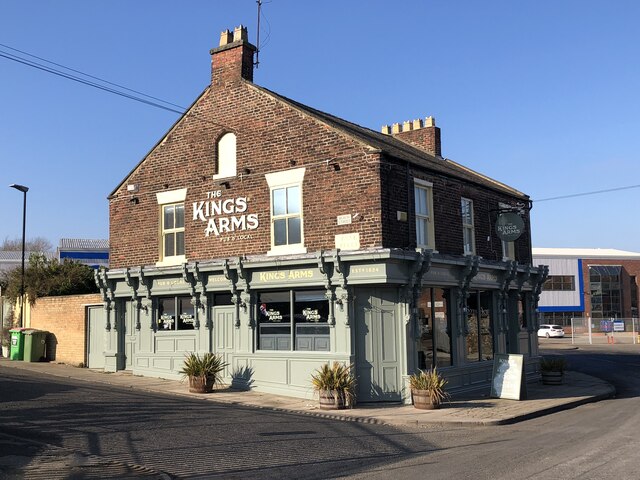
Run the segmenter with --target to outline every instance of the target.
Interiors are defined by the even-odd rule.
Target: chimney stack
[[[440,128],[436,127],[435,118],[430,116],[425,119],[424,123],[420,118],[412,121],[406,121],[402,123],[394,123],[391,128],[387,125],[383,126],[381,130],[383,134],[391,135],[396,138],[424,150],[437,157],[442,157],[441,150],[441,137]]]
[[[232,32],[228,30],[221,32],[219,47],[210,50],[212,67],[212,85],[219,86],[237,81],[242,78],[252,82],[253,80],[253,57],[256,47],[248,42],[248,37],[247,28],[241,25]]]

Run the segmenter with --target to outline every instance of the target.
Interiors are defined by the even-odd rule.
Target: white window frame
[[[474,255],[476,252],[475,238],[474,211],[473,201],[470,199],[461,196],[461,214],[463,234],[463,245],[464,255]],[[467,203],[470,214],[470,223],[465,223],[465,217],[464,213],[465,209],[465,203]],[[465,243],[465,232],[467,233],[470,243]]]
[[[502,243],[503,261],[511,260],[515,260],[515,245],[513,241],[508,242],[503,240],[500,242]]]
[[[177,229],[170,229],[171,231],[164,229],[164,208],[173,205],[185,204],[187,188],[177,190],[162,192],[156,194],[160,217],[159,222],[159,260],[155,266],[167,266],[178,265],[186,262],[186,255],[164,256],[165,234],[170,233],[175,233],[179,231],[185,231],[184,227]],[[185,210],[185,225],[186,223],[186,208]]]
[[[434,211],[433,206],[433,183],[420,179],[414,178],[414,209],[416,233],[416,246],[419,248],[425,248],[435,250],[435,245],[434,224],[433,215]],[[418,214],[418,209],[416,208],[417,198],[416,194],[418,189],[424,190],[426,194],[425,198],[427,203],[426,208],[428,215]],[[419,242],[418,235],[419,227],[418,229],[419,222],[426,222],[426,228],[425,230],[427,238],[427,243],[423,244]]]
[[[212,176],[214,180],[218,179],[236,177],[237,157],[236,158],[237,148],[237,142],[236,135],[230,132],[225,134],[218,140],[216,148],[217,166],[217,173]]]
[[[304,227],[303,182],[306,168],[299,168],[266,174],[265,177],[270,190],[269,194],[270,198],[270,219],[271,241],[271,248],[266,255],[281,255],[306,253],[307,249],[304,245]],[[295,215],[278,216],[274,219],[273,210],[273,194],[274,190],[299,186],[300,196],[300,213]],[[274,221],[283,218],[292,218],[298,216],[300,219],[300,243],[283,245],[274,245]]]

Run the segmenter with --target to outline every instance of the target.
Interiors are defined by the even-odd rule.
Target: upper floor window
[[[467,255],[475,254],[474,222],[473,207],[473,201],[462,197],[461,202],[461,211],[463,235],[464,254]]]
[[[562,291],[575,291],[575,277],[571,275],[550,275],[547,279],[543,285],[543,290]]]
[[[272,210],[273,242],[273,246],[300,244],[302,236],[301,225],[302,214],[301,209],[301,189],[299,185],[294,186],[278,188],[271,190],[272,198]]]
[[[181,204],[163,205],[162,237],[163,249],[163,256],[164,258],[182,255],[183,257],[185,252],[184,245],[184,204],[180,203]]]
[[[184,204],[187,188],[178,190],[160,193],[156,194],[158,202],[160,206],[160,231],[159,248],[160,252],[158,266],[179,264],[185,262],[185,211]]]
[[[435,249],[433,213],[433,202],[432,183],[417,179],[414,179],[415,214],[416,222],[416,243],[417,247]]]
[[[280,172],[267,174],[266,179],[270,188],[271,210],[271,250],[267,253],[272,255],[281,254],[305,253],[304,240],[302,193],[302,185],[305,169],[301,168]]]
[[[216,179],[236,176],[236,136],[232,133],[225,133],[219,140],[217,144],[216,154],[216,172],[213,176],[213,179]]]

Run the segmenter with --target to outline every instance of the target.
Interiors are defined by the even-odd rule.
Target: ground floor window
[[[530,299],[524,294],[520,294],[518,302],[518,317],[519,325],[521,330],[525,330],[530,323],[530,319],[531,313],[529,307],[530,303]]]
[[[281,290],[279,291],[264,291],[259,293],[257,302],[258,310],[257,314],[258,322],[258,349],[263,350],[330,351],[330,344],[328,319],[329,311],[329,305],[324,290]]]
[[[494,353],[494,320],[493,295],[491,291],[471,291],[467,299],[467,329],[468,333],[466,337],[466,358],[468,362],[472,362],[488,360],[492,360]]]
[[[449,290],[435,287],[424,287],[418,298],[417,311],[419,334],[417,350],[418,354],[418,367],[423,370],[435,366],[440,367],[452,365],[451,324],[451,317],[449,307]]]
[[[571,320],[574,318],[578,318],[582,319],[586,316],[584,311],[571,311],[569,312],[544,312],[543,317],[540,323],[557,324],[563,326],[571,326]]]
[[[195,322],[195,313],[194,306],[192,305],[190,296],[173,296],[171,297],[160,297],[157,301],[157,319],[158,331],[193,330]]]

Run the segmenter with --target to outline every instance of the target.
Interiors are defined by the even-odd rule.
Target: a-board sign
[[[491,398],[501,398],[519,400],[526,398],[526,384],[524,376],[524,356],[520,354],[495,354],[491,386]]]

